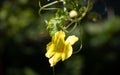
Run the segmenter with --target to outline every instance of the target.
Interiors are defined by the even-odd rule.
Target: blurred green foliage
[[[53,17],[56,11],[42,11],[42,15],[38,14],[39,9],[38,0],[2,0],[0,3],[0,75],[52,75],[52,69],[49,65],[48,60],[44,55],[46,51],[46,45],[50,40],[50,36],[48,35],[48,31],[46,31],[46,25],[44,21],[44,20],[48,20]],[[79,36],[83,41],[83,48],[79,53],[75,54],[70,58],[64,62],[59,62],[55,67],[55,71],[56,75],[106,75],[110,74],[115,75],[118,71],[119,63],[120,54],[119,56],[120,42],[120,19],[119,15],[120,15],[115,13],[120,13],[119,11],[113,11],[115,10],[119,10],[117,4],[114,4],[111,9],[103,12],[107,13],[106,17],[101,15],[103,14],[96,11],[98,10],[102,10],[98,8],[96,9],[95,9],[93,4],[94,9],[90,10],[94,13],[89,13],[82,19],[81,23],[72,33]],[[55,0],[46,1],[48,0],[40,0],[42,5],[43,5],[51,2]],[[76,50],[79,48],[80,40],[78,43],[74,45],[74,50]],[[107,3],[112,5],[112,1],[109,1],[105,0],[106,5]],[[61,4],[57,4],[52,6],[51,7],[57,6],[55,7],[59,7],[63,5]],[[75,3],[80,3],[80,5],[84,5],[85,2],[83,4],[75,0],[77,2]],[[76,5],[70,7],[74,9],[77,6]],[[81,35],[80,31],[81,27],[83,31]],[[93,3],[96,5],[97,1]],[[116,5],[117,9],[113,6]],[[102,2],[98,0],[98,3]],[[80,1],[84,1],[85,0],[78,0]],[[99,3],[97,6],[100,7]],[[108,6],[105,6],[105,8],[101,8],[104,9]],[[68,2],[69,4],[69,0],[67,0]]]

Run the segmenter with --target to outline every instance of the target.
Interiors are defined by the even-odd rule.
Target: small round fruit
[[[69,12],[69,16],[72,18],[79,16],[78,15],[77,11],[73,10]]]

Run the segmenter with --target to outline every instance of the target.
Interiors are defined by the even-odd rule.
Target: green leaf
[[[67,19],[68,21],[68,12],[63,10],[64,9],[59,9],[56,14],[54,18],[53,19],[52,17],[48,23],[47,30],[48,28],[50,36],[52,36],[60,29],[58,27],[62,28],[61,29],[66,25],[64,23]]]

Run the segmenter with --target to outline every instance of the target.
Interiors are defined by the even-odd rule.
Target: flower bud
[[[69,12],[69,16],[72,18],[79,16],[78,15],[77,11],[73,10]]]

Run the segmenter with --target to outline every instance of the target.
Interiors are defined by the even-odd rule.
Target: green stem
[[[74,26],[71,30],[70,33],[77,27],[77,23],[76,22]]]
[[[80,33],[81,37],[80,38],[80,44],[81,44],[78,50],[72,53],[75,54],[81,51],[83,45],[82,44],[82,28],[79,30],[81,30]]]
[[[67,29],[74,23],[74,22],[73,21],[64,28]]]
[[[49,10],[58,9],[56,8],[45,8],[49,6],[50,6],[59,2],[60,1],[56,1],[52,2],[43,6],[42,7],[40,1],[39,4],[40,8],[39,12],[40,14],[41,10]]]
[[[52,2],[43,6],[44,7],[40,7],[42,8],[40,9],[45,8],[54,4],[58,3],[60,1],[55,1],[53,2]]]
[[[81,16],[76,20],[74,21],[76,22],[80,21],[84,18],[87,13],[91,8],[92,6],[92,2],[91,1],[93,0],[88,0],[88,3],[87,7]]]

